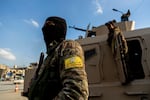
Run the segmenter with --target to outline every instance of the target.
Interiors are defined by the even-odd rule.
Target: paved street
[[[4,81],[0,82],[0,100],[27,100],[27,98],[22,96],[21,97],[21,93],[23,90],[23,84],[19,84],[18,86],[18,90],[16,93],[15,89],[16,85],[14,84],[12,83],[14,82],[8,81]]]

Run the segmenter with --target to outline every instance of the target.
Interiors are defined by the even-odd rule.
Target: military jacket
[[[38,93],[34,94],[31,100],[88,100],[89,91],[88,90],[88,82],[87,75],[85,70],[85,66],[84,57],[83,51],[79,43],[75,41],[71,40],[66,40],[59,44],[51,55],[49,52],[48,55],[45,60],[39,73],[42,77],[40,77],[39,81],[36,88]]]

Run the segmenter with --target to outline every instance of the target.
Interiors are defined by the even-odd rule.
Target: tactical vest
[[[60,80],[59,73],[59,66],[60,66],[57,60],[56,61],[56,57],[55,56],[57,55],[54,55],[56,51],[56,49],[54,53],[52,53],[52,55],[47,57],[44,62],[44,64],[43,62],[44,68],[42,72],[38,78],[37,80],[33,81],[33,82],[29,90],[29,100],[51,100],[58,94],[62,87]]]

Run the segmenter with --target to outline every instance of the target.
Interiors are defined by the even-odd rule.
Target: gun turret
[[[131,15],[129,8],[127,12],[128,13],[124,13],[121,11],[113,8],[112,10],[118,12],[122,14],[121,19],[121,21],[128,21],[129,19],[130,14]]]

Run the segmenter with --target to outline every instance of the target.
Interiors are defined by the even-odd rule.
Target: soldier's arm
[[[88,89],[88,85],[87,76],[85,70],[84,58],[83,51],[81,47],[77,42],[73,41],[65,41],[61,46],[62,50],[60,51],[61,57],[60,56],[61,63],[60,72],[60,76],[62,83],[63,88],[62,89],[55,98],[54,100],[88,100],[88,96],[89,94]]]

